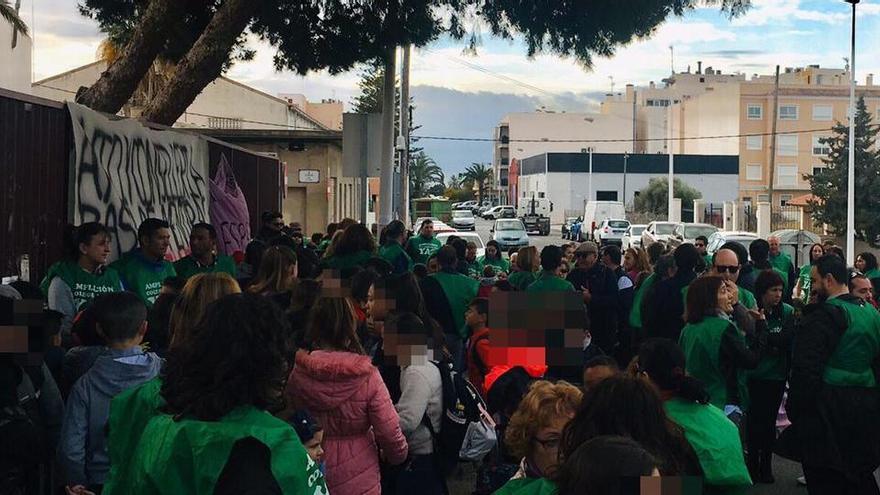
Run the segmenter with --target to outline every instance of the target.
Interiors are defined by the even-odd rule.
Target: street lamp
[[[593,163],[593,150],[592,146],[587,148],[589,154],[588,165],[588,185],[587,200],[588,202],[592,200],[592,185]]]
[[[846,235],[847,263],[850,267],[854,265],[855,223],[855,154],[854,150],[855,142],[855,87],[856,83],[855,74],[856,11],[856,6],[860,0],[844,0],[852,5],[851,46],[850,73],[851,71],[850,86],[849,115],[849,126],[847,200],[847,231]]]
[[[624,208],[626,208],[626,178],[627,170],[628,152],[625,152],[623,158],[624,158],[623,173],[623,200]]]

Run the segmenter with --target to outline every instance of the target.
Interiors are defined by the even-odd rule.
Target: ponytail
[[[71,225],[67,225],[64,230],[63,234],[64,256],[74,262],[78,260],[80,255],[79,248],[80,244],[89,244],[95,235],[101,235],[110,236],[110,232],[105,226],[98,222],[86,222],[77,227]]]
[[[689,401],[707,405],[709,401],[709,395],[701,381],[685,373],[685,356],[679,345],[672,340],[661,338],[654,338],[644,341],[639,350],[638,360],[639,370],[645,372],[654,384],[662,391],[671,392],[676,397]]]
[[[691,376],[682,376],[675,394],[676,397],[692,402],[696,402],[704,405],[709,403],[710,397],[703,383],[699,380]]]

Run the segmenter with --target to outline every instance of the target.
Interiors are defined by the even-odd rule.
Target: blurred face
[[[165,254],[170,246],[171,230],[167,228],[159,228],[148,240],[147,238],[141,239],[143,253],[152,258],[159,259],[164,258]]]
[[[80,253],[84,257],[91,263],[97,265],[103,265],[107,263],[111,251],[110,240],[110,236],[103,234],[99,234],[91,237],[88,243],[81,243],[79,247]]]
[[[694,244],[698,251],[701,255],[705,255],[706,253],[706,247],[707,249],[706,243],[702,240],[695,240]]]
[[[815,260],[819,258],[823,255],[824,255],[824,249],[821,245],[816,245],[812,247],[810,255],[811,256],[811,260]]]
[[[597,261],[598,257],[596,253],[587,253],[583,252],[577,253],[576,251],[575,255],[576,261],[576,266],[579,268],[589,269],[593,267]]]
[[[557,270],[557,272],[558,276],[562,278],[566,278],[570,271],[570,265],[567,263],[563,262]]]
[[[380,289],[375,291],[375,297],[375,298],[371,300],[370,307],[370,314],[374,320],[384,321],[388,313],[394,309],[395,303],[392,299],[389,299],[383,290]],[[374,290],[371,286],[369,293],[372,294]]]
[[[820,301],[827,298],[829,293],[828,286],[825,278],[820,275],[817,268],[814,265],[811,269],[811,295],[815,293]]]
[[[473,261],[476,257],[477,253],[477,249],[476,246],[469,246],[466,252],[466,259],[469,261]]]
[[[324,457],[324,451],[322,447],[323,435],[323,431],[317,431],[314,435],[311,440],[305,443],[305,447],[310,458],[317,463],[322,462]]]
[[[436,257],[432,258],[428,261],[427,267],[429,274],[431,274],[436,273],[440,271],[440,268],[439,263]]]
[[[538,430],[533,440],[533,448],[531,456],[531,460],[535,466],[544,476],[548,476],[555,472],[558,462],[558,450],[563,430],[565,426],[572,418],[574,414],[569,414],[558,418],[549,425]]]
[[[725,279],[735,283],[738,280],[740,267],[736,254],[732,251],[727,249],[719,250],[715,255],[713,265],[713,270],[715,274]]]
[[[719,310],[727,314],[732,313],[733,309],[733,302],[731,296],[731,292],[728,284],[722,284],[719,288],[717,293],[717,297],[718,305]]]
[[[779,255],[780,251],[780,240],[775,237],[769,237],[768,241],[770,248],[770,255],[775,256]]]
[[[771,287],[764,295],[763,298],[763,307],[768,308],[775,307],[779,305],[782,301],[783,289],[783,285]]]
[[[465,313],[465,321],[468,327],[472,329],[475,329],[484,327],[486,318],[485,315],[481,315],[473,306],[470,306]]]
[[[193,229],[190,236],[190,247],[193,256],[198,258],[214,252],[215,246],[215,240],[211,238],[210,234],[205,228],[200,228],[196,229]]]
[[[585,390],[589,390],[595,387],[602,381],[615,375],[616,371],[609,366],[600,365],[591,367],[584,370],[583,376],[584,386]]]
[[[511,268],[513,268],[516,266],[516,262],[518,254],[516,253],[514,253],[510,258]]]
[[[282,218],[278,217],[273,219],[270,222],[263,224],[268,228],[277,232],[280,232],[283,228],[285,226]]]
[[[854,267],[861,272],[864,273],[866,269],[866,263],[863,257],[862,256],[858,256],[855,262],[855,263]]]
[[[626,271],[630,271],[634,269],[635,263],[635,259],[632,253],[628,252],[624,255],[623,266]]]
[[[486,247],[486,253],[487,257],[491,258],[495,258],[497,256],[498,252],[497,248],[493,245],[491,245]]]
[[[565,259],[570,262],[573,262],[574,258],[574,250],[575,250],[574,246],[568,245],[566,245],[563,250],[564,256]]]
[[[425,238],[429,238],[433,237],[434,231],[434,227],[432,222],[428,222],[423,225],[421,231],[421,235]]]
[[[367,298],[363,305],[363,308],[362,308],[367,316],[371,316],[373,310],[375,290],[373,285],[371,285],[368,290],[367,294]]]
[[[855,296],[870,304],[873,300],[873,288],[871,282],[867,279],[863,277],[858,277],[852,280],[852,288],[851,293]]]

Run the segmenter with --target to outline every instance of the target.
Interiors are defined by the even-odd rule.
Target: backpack
[[[441,436],[436,433],[426,413],[422,420],[432,435],[434,446],[434,454],[443,473],[450,473],[460,461],[469,462],[482,460],[497,444],[497,436],[494,423],[482,398],[474,386],[461,374],[453,370],[451,362],[432,362],[440,372],[442,387],[442,397]]]

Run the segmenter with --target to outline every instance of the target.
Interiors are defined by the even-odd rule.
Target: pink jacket
[[[377,494],[381,492],[378,447],[388,462],[397,465],[407,458],[407,444],[399,425],[399,418],[379,373],[367,356],[341,351],[314,351],[310,353],[300,350],[296,355],[295,365],[288,382],[287,393],[293,403],[308,410],[321,424],[324,432],[323,447],[325,452],[326,480],[329,492],[334,495]]]

